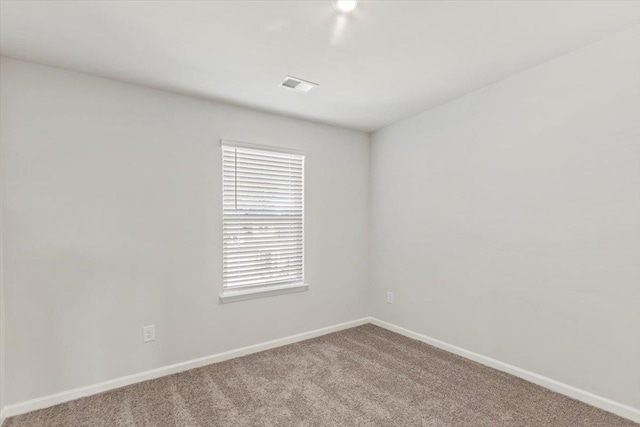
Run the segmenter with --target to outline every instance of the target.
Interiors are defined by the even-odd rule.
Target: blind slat
[[[268,151],[262,151],[254,150],[256,151],[240,148],[229,148],[223,149],[223,155],[234,155],[243,158],[250,158],[265,159],[270,162],[283,162],[302,163],[303,156],[291,154],[279,153]]]
[[[262,200],[267,200],[290,201],[292,197],[298,196],[298,194],[290,193],[284,193],[268,192],[257,190],[253,191],[241,190],[235,190],[238,197],[244,200],[251,200],[255,199]],[[233,197],[228,196],[223,200],[234,200]]]
[[[301,167],[296,165],[287,165],[283,164],[279,165],[269,165],[257,163],[245,163],[238,160],[238,162],[224,160],[223,169],[228,171],[245,170],[248,172],[254,172],[258,173],[265,172],[277,174],[296,175],[302,175],[303,171]]]
[[[269,185],[292,186],[302,187],[301,179],[290,179],[283,177],[278,177],[256,174],[249,174],[239,171],[237,173],[229,172],[223,172],[223,178],[225,181],[251,183]]]
[[[297,233],[266,234],[262,233],[258,234],[245,233],[241,234],[230,234],[223,237],[224,241],[229,242],[258,242],[267,241],[265,242],[274,241],[282,241],[282,239],[302,239],[302,233],[301,232]]]
[[[235,262],[229,262],[224,264],[228,269],[230,271],[236,268],[244,268],[246,269],[255,267],[260,261],[259,259],[251,258],[252,259],[243,260]],[[302,257],[298,256],[283,258],[279,258],[276,260],[272,260],[275,264],[279,265],[286,264],[301,264]]]
[[[249,252],[244,253],[230,254],[223,263],[229,265],[234,264],[239,262],[243,262],[253,260],[252,262],[263,260],[265,257],[265,253]],[[286,259],[289,257],[303,257],[298,251],[294,249],[295,250],[272,251],[267,254],[270,258],[275,260]]]
[[[236,160],[238,167],[244,167],[256,169],[262,169],[278,171],[289,171],[302,172],[302,164],[286,163],[281,163],[267,162],[259,160],[251,159],[234,158],[234,156],[225,156],[223,159],[223,167],[232,169],[236,167]]]
[[[290,275],[280,275],[268,278],[265,278],[246,280],[228,281],[226,286],[235,288],[238,287],[253,287],[259,285],[270,285],[292,283],[301,282],[303,279],[301,272],[300,274]]]
[[[262,266],[251,269],[238,269],[235,271],[226,271],[223,275],[230,280],[247,280],[251,278],[270,276],[268,277],[272,277],[275,275],[283,275],[296,274],[295,272],[299,271],[300,263],[297,267],[296,265],[290,266],[284,266],[276,268],[269,266]]]

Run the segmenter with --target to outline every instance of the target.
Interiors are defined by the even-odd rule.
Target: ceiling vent
[[[318,84],[307,81],[297,78],[291,76],[287,76],[280,82],[279,86],[290,89],[294,90],[301,93],[308,93],[313,89],[318,86]]]

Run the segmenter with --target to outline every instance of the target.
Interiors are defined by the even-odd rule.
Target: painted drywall
[[[4,291],[2,261],[3,257],[2,221],[2,198],[1,169],[0,172],[0,427],[3,423],[4,397]],[[1,110],[0,109],[0,128],[3,126]],[[0,168],[2,163],[1,160],[1,149],[0,152]],[[0,146],[1,144],[1,138],[0,140]]]
[[[469,95],[380,130],[372,135],[371,160],[371,289],[372,315],[388,322],[574,386],[636,408],[640,407],[640,124],[640,31],[637,27],[531,69]],[[394,304],[385,303],[387,290],[394,293]]]
[[[2,163],[2,150],[0,149],[0,426],[2,426],[4,414],[4,388],[5,384],[4,377],[4,351],[5,347],[4,340],[4,315],[5,311],[4,306],[4,285],[3,262],[3,238],[2,215],[2,175],[1,171]],[[2,128],[4,124],[2,119],[1,108],[0,109],[0,128]],[[0,139],[0,146],[1,148],[1,137]]]
[[[368,314],[364,297],[368,270],[368,205],[369,147],[367,134],[252,111],[5,58],[1,59],[2,165],[6,329],[6,405],[159,367],[349,321]],[[221,151],[219,146],[221,138],[302,150],[307,152],[305,178],[305,272],[310,291],[221,305],[217,300],[221,289]],[[156,342],[142,344],[142,326],[156,324]]]

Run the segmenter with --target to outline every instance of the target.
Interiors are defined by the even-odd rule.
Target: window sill
[[[294,284],[278,285],[261,287],[252,289],[238,290],[225,290],[219,297],[220,303],[229,303],[246,300],[285,294],[305,291],[309,290],[309,284],[301,283],[296,283]]]

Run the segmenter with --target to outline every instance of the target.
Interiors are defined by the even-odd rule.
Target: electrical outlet
[[[144,326],[143,329],[143,342],[145,343],[155,341],[156,337],[155,334],[155,325],[151,325],[149,326]]]
[[[387,303],[392,304],[393,302],[393,293],[391,292],[387,292]]]

